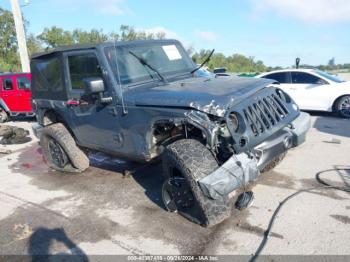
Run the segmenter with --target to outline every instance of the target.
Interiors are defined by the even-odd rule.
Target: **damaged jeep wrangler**
[[[237,190],[258,177],[260,173],[271,169],[282,160],[288,149],[302,144],[310,125],[310,116],[300,112],[294,101],[271,80],[265,79],[231,77],[195,77],[196,65],[177,40],[145,40],[143,41],[118,42],[61,47],[49,52],[34,55],[31,60],[33,104],[38,122],[32,127],[40,142],[44,156],[52,169],[69,172],[81,172],[89,167],[88,151],[99,151],[128,160],[144,162],[161,159],[165,178],[162,190],[163,203],[169,211],[176,212],[196,223],[205,226],[212,226],[230,216]]]

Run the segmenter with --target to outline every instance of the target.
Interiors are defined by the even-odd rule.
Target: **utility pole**
[[[24,27],[23,22],[22,14],[20,9],[19,0],[11,0],[11,2],[13,14],[15,24],[17,39],[20,57],[22,68],[22,72],[30,72],[30,69],[29,60],[26,42]]]

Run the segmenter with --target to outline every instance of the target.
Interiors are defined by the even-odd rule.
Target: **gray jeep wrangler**
[[[256,178],[262,172],[272,169],[284,156],[287,150],[303,143],[310,124],[310,116],[299,111],[298,107],[288,95],[274,85],[274,81],[265,79],[230,77],[195,77],[196,64],[192,61],[181,44],[175,40],[147,40],[141,41],[106,43],[91,45],[80,45],[58,48],[52,51],[34,55],[31,60],[33,103],[38,123],[32,127],[39,140],[48,165],[57,170],[69,172],[81,172],[89,167],[88,151],[99,151],[125,159],[144,162],[161,159],[165,178],[162,191],[163,203],[169,211],[177,212],[194,222],[206,226],[216,225],[230,215],[237,190]]]

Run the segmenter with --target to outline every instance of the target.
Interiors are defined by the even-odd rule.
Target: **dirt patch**
[[[257,226],[252,225],[246,222],[241,223],[237,224],[238,227],[245,232],[251,232],[259,236],[263,236],[265,229],[262,228]],[[284,239],[283,235],[277,233],[271,232],[270,232],[269,236],[281,239]]]
[[[330,216],[338,221],[339,221],[344,224],[350,224],[350,218],[349,216],[339,215],[330,215]]]
[[[295,178],[293,178],[285,174],[280,173],[275,171],[272,171],[261,174],[258,178],[257,181],[253,182],[252,185],[260,184],[264,185],[286,189],[295,189]]]
[[[339,191],[334,189],[328,188],[330,189],[324,188],[320,188],[311,191],[307,193],[309,194],[313,194],[331,198],[331,199],[338,200],[347,200],[350,198],[343,197],[339,195]],[[311,179],[299,179],[299,181],[302,185],[302,188],[306,188],[304,189],[316,187],[321,187],[322,185],[316,181],[317,180],[313,178]],[[338,184],[335,186],[339,186],[341,187],[343,185]]]

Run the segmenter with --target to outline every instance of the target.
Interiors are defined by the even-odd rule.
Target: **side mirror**
[[[103,82],[102,78],[98,77],[91,77],[87,78],[84,78],[83,81],[85,90],[87,94],[95,94],[104,92],[105,90],[104,82]]]

